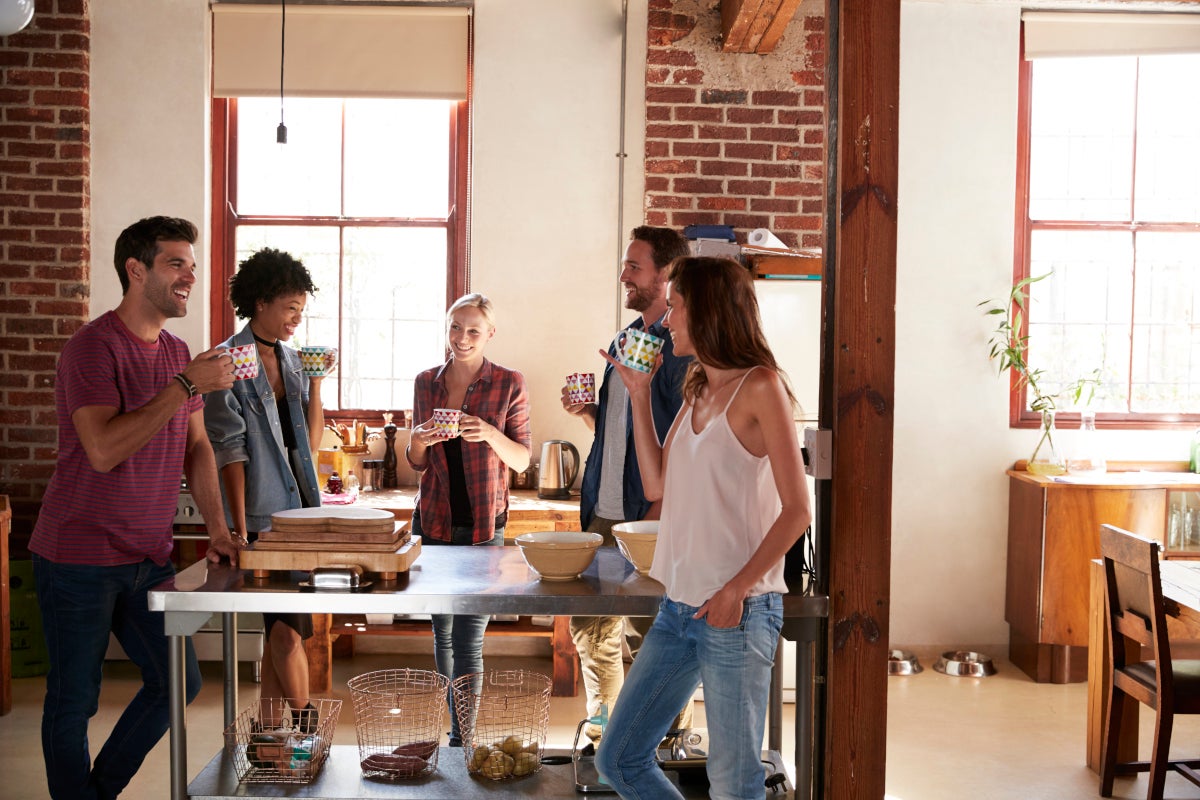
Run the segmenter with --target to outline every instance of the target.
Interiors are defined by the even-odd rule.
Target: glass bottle
[[[1185,544],[1185,537],[1183,529],[1183,517],[1181,508],[1178,503],[1173,503],[1170,511],[1168,525],[1167,546],[1168,550],[1180,550]]]
[[[1107,465],[1100,449],[1095,422],[1095,411],[1085,410],[1081,412],[1081,422],[1079,432],[1070,457],[1067,464],[1068,471],[1073,474],[1090,475],[1104,474],[1107,470]]]
[[[1190,446],[1190,450],[1189,467],[1191,472],[1196,473],[1200,473],[1200,427],[1193,434]]]
[[[1045,409],[1042,413],[1042,422],[1038,442],[1032,455],[1028,460],[1026,468],[1028,472],[1039,475],[1052,476],[1062,475],[1066,473],[1066,463],[1059,450],[1055,441],[1056,431],[1054,420],[1054,411]]]

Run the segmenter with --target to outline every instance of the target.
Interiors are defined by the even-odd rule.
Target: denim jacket
[[[235,381],[231,389],[212,392],[205,396],[205,427],[214,451],[218,471],[230,463],[245,461],[245,506],[248,532],[257,532],[269,527],[271,513],[306,505],[320,506],[320,493],[310,450],[306,415],[309,381],[303,376],[298,352],[283,345],[278,350],[281,360],[280,366],[297,447],[296,469],[289,465],[275,396],[264,372],[251,379]],[[225,347],[255,343],[248,324],[221,345]],[[229,507],[223,480],[221,487],[228,519]]]

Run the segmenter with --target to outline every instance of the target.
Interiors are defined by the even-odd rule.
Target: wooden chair
[[[1100,796],[1111,797],[1115,776],[1149,771],[1148,800],[1162,800],[1167,769],[1176,770],[1200,786],[1200,759],[1169,761],[1169,752],[1174,714],[1200,714],[1200,660],[1171,660],[1159,567],[1159,543],[1105,524],[1099,533],[1105,573],[1112,680],[1105,713],[1101,769]],[[1117,747],[1126,695],[1155,709],[1155,731],[1150,762],[1117,762]]]

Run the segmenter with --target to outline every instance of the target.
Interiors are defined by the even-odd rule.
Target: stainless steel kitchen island
[[[638,574],[615,548],[600,548],[593,563],[579,580],[556,582],[539,581],[516,547],[425,548],[410,569],[394,581],[374,584],[370,591],[353,593],[301,592],[297,582],[303,575],[278,575],[259,581],[238,569],[198,562],[150,593],[150,610],[165,612],[165,629],[170,641],[171,700],[170,759],[172,800],[188,798],[184,678],[184,639],[196,631],[215,613],[223,614],[225,631],[236,631],[237,612],[358,613],[438,613],[653,616],[664,591],[660,583]],[[801,643],[797,650],[797,797],[811,796],[805,777],[811,775],[811,645],[828,608],[827,597],[789,597],[785,603],[785,636]],[[236,644],[231,634],[225,637],[225,719],[228,726],[237,715]],[[781,695],[772,692],[770,748],[777,750]],[[242,785],[235,796],[278,796],[281,787],[270,785]],[[344,786],[334,797],[347,797]]]

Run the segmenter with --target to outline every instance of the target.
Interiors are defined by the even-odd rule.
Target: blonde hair
[[[480,311],[490,328],[495,329],[494,308],[491,300],[485,295],[478,293],[469,293],[457,299],[449,308],[446,317],[448,325],[455,311],[465,307],[473,307]]]

